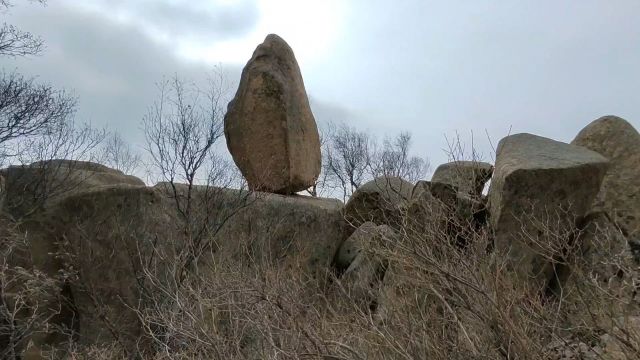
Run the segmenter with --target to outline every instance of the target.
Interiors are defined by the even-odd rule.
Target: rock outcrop
[[[324,279],[345,232],[342,202],[337,200],[252,192],[211,187],[196,186],[192,193],[193,212],[188,220],[176,205],[185,199],[186,186],[177,184],[177,202],[172,190],[164,184],[150,187],[119,182],[109,185],[90,182],[59,195],[21,225],[26,237],[29,253],[21,258],[29,260],[11,265],[37,270],[54,280],[57,291],[42,299],[33,302],[38,311],[56,311],[49,330],[37,333],[30,340],[34,354],[48,345],[64,342],[68,339],[56,330],[58,326],[74,330],[80,344],[98,344],[113,341],[114,327],[122,338],[118,340],[124,346],[135,346],[143,352],[145,345],[140,337],[142,330],[136,310],[145,311],[145,300],[150,291],[161,291],[156,286],[174,284],[197,268],[201,270],[230,263],[237,271],[256,266],[272,266],[289,269],[303,277]],[[107,178],[117,173],[105,170],[102,174]],[[179,254],[183,251],[193,255],[186,258]],[[13,170],[7,174],[24,174]]]
[[[565,245],[563,242],[570,242],[577,221],[589,211],[592,202],[598,192],[607,168],[607,159],[595,152],[582,147],[571,145],[529,134],[515,134],[502,139],[498,145],[495,169],[489,193],[490,222],[495,234],[495,247],[502,253],[507,255],[510,266],[522,280],[538,290],[545,288],[554,275],[554,265],[551,261]]]
[[[321,157],[319,135],[316,123],[310,108],[302,77],[292,50],[285,41],[276,35],[271,34],[256,49],[252,57],[243,70],[238,90],[234,98],[229,104],[224,123],[224,130],[228,148],[235,162],[246,179],[251,189],[284,194],[294,193],[311,187],[319,176],[321,165]]]
[[[354,229],[366,222],[371,221],[378,225],[386,224],[392,226],[397,226],[401,221],[402,213],[407,203],[411,198],[414,186],[412,183],[398,177],[386,177],[382,176],[375,179],[359,187],[351,196],[345,206],[345,219],[352,225]]]
[[[459,192],[470,195],[476,196],[480,196],[486,183],[491,177],[493,171],[493,167],[490,163],[475,161],[455,161],[440,165],[434,173],[431,181],[433,182],[449,184],[457,188]]]
[[[221,189],[220,195],[216,195],[218,205],[212,210],[221,218],[216,220],[214,228],[219,228],[214,238],[219,247],[216,253],[217,257],[235,261],[236,264],[251,266],[256,263],[299,269],[299,273],[304,276],[322,277],[330,267],[335,254],[345,236],[346,226],[343,215],[344,205],[340,200],[294,195],[290,196],[266,193],[255,193],[237,190]]]
[[[624,119],[614,116],[605,116],[594,121],[578,133],[572,144],[582,146],[599,153],[610,160],[610,167],[604,178],[601,190],[596,199],[594,206],[594,211],[605,211],[624,229],[628,236],[630,241],[637,241],[640,245],[640,135],[636,129]]]
[[[145,185],[143,181],[134,176],[128,175],[100,164],[84,161],[62,160],[53,160],[36,162],[29,165],[11,166],[5,169],[0,170],[0,175],[5,178],[5,189],[4,210],[17,220],[44,207],[47,203],[56,201],[69,195],[97,187],[117,184],[137,186]]]

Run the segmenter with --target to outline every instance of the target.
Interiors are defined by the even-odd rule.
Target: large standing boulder
[[[486,183],[491,177],[493,171],[493,167],[490,163],[475,161],[453,161],[439,166],[434,173],[432,177],[432,182],[444,183],[457,187],[459,192],[466,194],[477,196],[481,195],[483,189]]]
[[[629,235],[630,240],[636,239],[640,242],[640,134],[630,123],[623,119],[615,116],[605,116],[594,121],[578,133],[572,144],[579,145],[597,152],[601,154],[610,160],[610,168],[605,175],[601,190],[594,204],[595,210],[607,212]]]
[[[527,284],[538,290],[546,287],[553,277],[554,269],[553,259],[572,241],[576,223],[589,211],[592,202],[598,192],[607,168],[607,159],[595,152],[581,147],[567,144],[542,137],[524,133],[509,136],[501,140],[498,146],[496,157],[496,163],[489,194],[490,221],[495,235],[495,245],[498,251],[507,255],[508,263],[516,273],[524,279],[535,281]]]
[[[310,108],[301,73],[292,50],[285,41],[276,35],[271,34],[257,48],[243,70],[238,89],[234,98],[229,104],[224,123],[224,130],[228,148],[234,160],[252,189],[269,192],[289,194],[306,189],[313,185],[319,176],[321,165],[321,157],[319,135],[316,123]]]
[[[392,226],[397,226],[401,221],[402,214],[409,200],[411,199],[414,186],[413,184],[399,177],[393,177],[381,176],[362,185],[352,194],[345,206],[345,218],[355,229],[367,221],[373,222],[379,225],[386,224]]]

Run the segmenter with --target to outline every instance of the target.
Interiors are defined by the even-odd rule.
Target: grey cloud
[[[169,35],[173,37],[190,38],[205,42],[213,42],[243,35],[251,31],[257,23],[259,16],[255,1],[246,0],[224,5],[219,5],[211,1],[196,1],[182,2],[152,1],[129,3],[121,5],[142,22],[150,24],[155,30]]]
[[[584,0],[579,3],[545,0],[510,2],[477,1],[460,4],[456,2],[354,0],[329,56],[311,65],[301,64],[313,110],[318,122],[341,120],[359,128],[375,132],[379,137],[402,130],[412,131],[416,152],[430,157],[434,165],[446,161],[447,136],[450,140],[458,132],[469,148],[471,141],[490,160],[492,150],[485,131],[494,143],[509,132],[530,132],[567,142],[591,120],[606,114],[620,115],[639,128],[640,59],[640,1],[620,0],[614,5],[597,0]],[[58,85],[76,89],[80,97],[80,116],[132,133],[132,138],[139,138],[138,122],[157,93],[153,84],[164,75],[178,73],[196,79],[203,77],[209,67],[174,57],[175,50],[170,45],[154,43],[147,32],[149,24],[181,38],[186,37],[212,43],[222,38],[232,39],[252,29],[259,16],[253,1],[235,2],[231,5],[211,5],[211,15],[197,7],[210,2],[163,1],[85,0],[102,4],[105,13],[81,12],[73,0],[58,0],[45,7],[22,5],[13,9],[7,20],[43,36],[49,48],[42,57],[12,61],[1,59],[4,67],[19,66],[22,70]],[[108,13],[110,5],[114,13],[124,11],[139,21],[125,26]],[[239,68],[232,68],[232,80],[239,78]],[[280,33],[286,40],[291,34]]]
[[[309,94],[309,101],[314,117],[318,123],[341,122],[353,121],[355,114],[344,106],[336,103],[327,102],[313,96],[314,95]]]
[[[73,0],[57,0],[71,8],[89,10],[95,14],[100,15],[104,20],[117,22],[122,20],[157,37],[163,37],[171,39],[190,39],[205,42],[213,42],[243,35],[251,31],[256,25],[259,19],[259,14],[256,0],[243,0],[230,3],[222,3],[214,1],[198,0],[187,1],[183,0],[139,0],[135,1],[121,0],[87,0],[80,6]]]
[[[148,108],[157,97],[156,83],[166,76],[177,74],[181,77],[203,82],[213,68],[199,63],[186,62],[174,56],[171,50],[148,39],[138,28],[105,21],[99,15],[79,12],[64,6],[56,6],[52,4],[45,8],[34,7],[16,8],[10,21],[26,30],[42,35],[48,47],[42,56],[30,58],[3,59],[2,67],[6,69],[15,68],[26,75],[37,76],[40,81],[50,82],[56,86],[74,90],[79,97],[78,119],[99,126],[107,126],[122,133],[127,140],[139,145],[144,143],[140,123]],[[229,78],[233,80],[238,76],[240,69],[226,66],[223,70],[229,73]]]
[[[451,138],[457,130],[469,145],[472,131],[476,146],[489,158],[491,151],[485,128],[494,143],[509,132],[530,132],[569,142],[581,128],[597,117],[611,113],[623,116],[640,129],[640,109],[637,98],[640,91],[640,27],[637,20],[640,15],[640,1],[618,1],[613,4],[595,0],[576,2],[538,1],[498,2],[486,1],[460,2],[415,1],[387,2],[375,1],[355,1],[347,29],[335,52],[338,56],[325,66],[332,71],[333,91],[323,94],[329,101],[346,103],[367,113],[370,125],[384,132],[398,128],[412,131],[417,149],[429,155],[434,163],[446,161],[444,134]]]

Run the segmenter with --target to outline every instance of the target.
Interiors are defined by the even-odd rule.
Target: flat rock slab
[[[497,150],[496,163],[489,194],[490,221],[495,235],[495,247],[501,252],[507,254],[509,263],[513,270],[524,279],[532,280],[529,284],[538,289],[545,287],[553,276],[553,265],[549,259],[559,253],[553,252],[563,248],[563,241],[569,241],[577,220],[584,216],[591,207],[593,200],[598,192],[608,165],[607,159],[594,151],[542,137],[524,133],[509,136],[501,140]]]
[[[292,50],[285,41],[276,35],[271,34],[257,48],[243,70],[238,89],[233,100],[229,103],[224,125],[227,146],[236,164],[246,179],[251,189],[269,192],[288,194],[304,190],[312,186],[319,176],[321,165],[321,158],[319,134],[308,100],[300,70]]]

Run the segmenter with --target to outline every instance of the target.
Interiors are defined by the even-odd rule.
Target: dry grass
[[[605,217],[595,217],[574,232],[553,233],[557,220],[551,216],[535,221],[537,228],[550,233],[538,238],[553,239],[553,244],[539,243],[535,246],[563,272],[550,291],[538,292],[511,272],[507,256],[492,247],[492,236],[487,228],[455,215],[445,207],[428,207],[421,217],[405,216],[402,224],[394,224],[396,235],[381,238],[366,247],[368,258],[384,259],[384,277],[378,282],[371,283],[368,295],[354,290],[350,277],[339,277],[327,268],[326,277],[311,276],[295,266],[285,267],[273,259],[257,258],[250,252],[234,257],[207,257],[201,254],[187,277],[183,277],[180,266],[160,267],[141,260],[137,276],[144,287],[143,300],[138,306],[127,305],[134,314],[142,330],[138,338],[119,343],[117,333],[96,345],[79,344],[70,333],[61,350],[71,359],[118,359],[137,358],[172,359],[557,359],[569,349],[574,359],[637,359],[640,352],[637,301],[635,297],[638,265],[628,247],[623,233]],[[36,293],[62,284],[36,272],[9,265],[19,231],[3,236],[3,265],[0,270],[4,314],[17,314],[15,292],[8,294],[7,285],[17,281],[26,285],[19,297],[24,302]],[[16,347],[24,346],[24,340],[34,336],[57,313],[30,311],[28,315],[13,316],[0,327],[5,338],[13,336]],[[456,229],[464,229],[465,242],[461,244]],[[117,324],[106,324],[113,333],[119,330]],[[182,238],[171,238],[164,242],[184,242]],[[164,259],[170,260],[171,252],[163,252]],[[532,238],[525,231],[521,238]],[[61,353],[51,353],[53,359]]]

